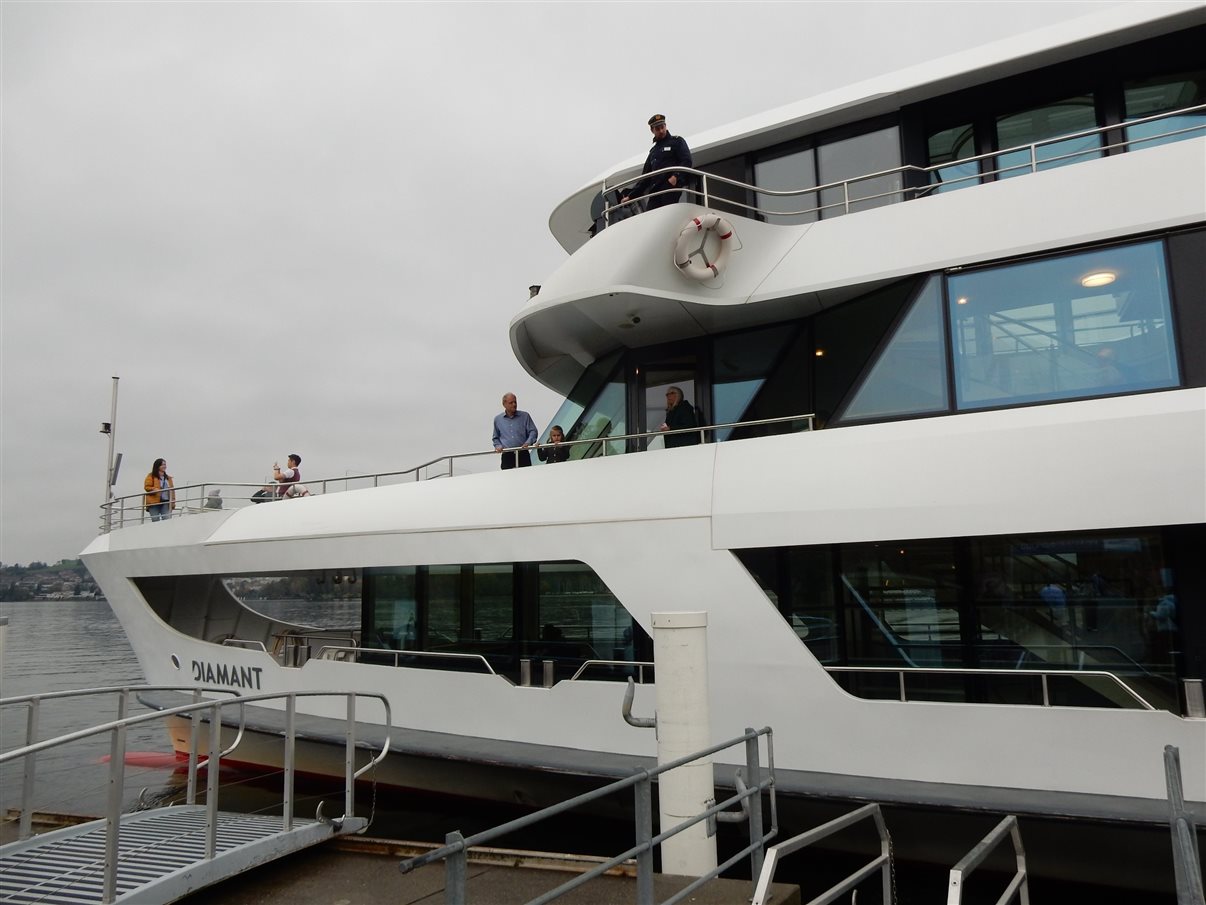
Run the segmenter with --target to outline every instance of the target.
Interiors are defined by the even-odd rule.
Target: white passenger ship
[[[641,166],[632,160],[583,185],[553,211],[549,227],[570,256],[511,320],[511,347],[532,377],[566,395],[555,421],[573,444],[569,462],[498,472],[496,455],[453,457],[393,476],[309,483],[309,498],[232,506],[250,492],[225,485],[226,508],[205,508],[211,484],[177,491],[188,516],[144,523],[140,496],[114,502],[84,559],[124,626],[149,681],[272,691],[338,689],[387,693],[393,707],[391,784],[536,804],[651,759],[655,735],[620,719],[625,680],[637,678],[636,713],[653,712],[651,613],[706,609],[713,732],[718,741],[764,725],[773,726],[779,795],[832,807],[878,799],[911,818],[1020,814],[1033,870],[1056,875],[1090,865],[1099,880],[1145,886],[1171,883],[1162,748],[1179,747],[1189,807],[1206,822],[1206,731],[1201,692],[1206,642],[1206,4],[1122,4],[1119,8],[839,90],[691,139],[696,168],[682,201],[636,215],[613,203]],[[244,590],[280,578],[324,600],[354,587],[360,618],[337,628],[294,625],[259,614]],[[664,450],[664,392],[673,384],[699,409],[702,441]],[[310,735],[321,738],[326,711],[313,711]],[[384,731],[361,713],[365,739]],[[925,834],[897,834],[898,852]]]

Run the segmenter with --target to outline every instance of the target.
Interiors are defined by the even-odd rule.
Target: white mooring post
[[[670,612],[652,614],[656,690],[658,763],[667,763],[711,746],[707,648],[707,612]],[[661,775],[658,779],[660,826],[662,832],[700,814],[709,806],[715,795],[712,762],[709,756]],[[716,838],[707,834],[707,821],[702,821],[662,843],[662,873],[699,877],[717,868]]]

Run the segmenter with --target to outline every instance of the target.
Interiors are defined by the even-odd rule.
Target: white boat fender
[[[693,279],[701,281],[713,279],[719,276],[727,264],[732,248],[730,240],[734,234],[733,226],[718,214],[707,214],[700,217],[694,217],[680,230],[674,250],[674,263],[683,274]],[[714,260],[709,260],[706,250],[710,233],[714,233],[719,242],[719,247]],[[697,246],[691,249],[693,239],[698,236],[700,240]]]

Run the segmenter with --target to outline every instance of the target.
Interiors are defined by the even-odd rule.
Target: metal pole
[[[446,845],[462,844],[458,850],[447,857],[445,872],[445,902],[451,905],[462,905],[466,902],[465,893],[467,874],[467,852],[463,845],[464,837],[458,830],[447,834],[445,840]]]
[[[653,837],[652,826],[652,804],[651,781],[646,773],[643,779],[634,786],[636,844],[643,847],[637,855],[637,905],[653,905],[654,899],[653,877],[654,871],[654,860],[651,842]],[[638,773],[646,772],[638,769]]]
[[[103,501],[105,508],[104,520],[106,533],[112,528],[112,513],[109,504],[112,498],[113,469],[115,444],[118,389],[119,377],[113,375],[112,380],[111,415],[108,433],[108,450]]]
[[[18,839],[28,839],[32,834],[32,816],[36,776],[36,765],[37,753],[25,755],[23,765],[24,771],[21,816],[20,814]],[[40,701],[36,697],[30,700],[27,716],[26,746],[36,743],[39,730],[39,719]]]
[[[761,773],[759,751],[759,738],[754,729],[746,727],[746,773],[750,788],[757,791],[747,800],[749,819],[749,838],[751,846],[757,845],[751,853],[751,876],[756,893],[758,880],[761,874],[764,858],[764,851],[761,791],[758,787],[761,783]]]
[[[108,802],[106,815],[105,866],[102,901],[107,904],[116,900],[121,809],[124,787],[124,764],[127,728],[122,723],[111,734],[110,764],[108,786]],[[127,698],[124,693],[119,700],[117,719],[121,721],[126,718]]]

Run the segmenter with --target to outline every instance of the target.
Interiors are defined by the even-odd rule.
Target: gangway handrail
[[[601,457],[608,457],[608,444],[685,434],[699,434],[702,442],[717,431],[801,422],[805,423],[804,431],[813,431],[816,413],[803,413],[777,417],[720,423],[663,431],[657,430],[566,440],[559,444],[546,443],[527,446],[526,451],[583,445],[602,444]],[[407,478],[416,482],[441,477],[453,477],[456,461],[498,456],[498,451],[492,449],[444,455],[407,469],[323,478],[304,481],[305,487],[317,490],[317,496],[339,491],[338,484],[346,488],[349,482],[372,481],[372,487],[379,487],[382,479]],[[149,520],[144,504],[146,492],[138,492],[113,498],[101,504],[101,534],[132,524],[141,524]],[[221,513],[230,511],[234,508],[209,508],[204,505],[188,507],[189,501],[206,500],[211,489],[232,488],[261,489],[266,485],[262,482],[207,482],[176,485],[173,489],[180,507],[190,514]],[[422,478],[424,471],[447,462],[447,470]],[[502,453],[514,453],[526,450],[520,446],[503,448]],[[261,503],[276,503],[288,498],[274,495]],[[232,498],[223,498],[223,503],[232,502]]]
[[[110,733],[109,798],[106,813],[103,902],[110,903],[116,899],[122,800],[125,776],[126,733],[129,727],[170,716],[191,715],[192,723],[189,758],[188,803],[194,805],[198,764],[198,738],[200,719],[203,711],[210,711],[209,754],[204,763],[207,773],[205,840],[205,861],[211,861],[217,854],[219,767],[223,756],[233,750],[242,739],[246,704],[277,700],[284,700],[286,716],[282,822],[284,832],[293,830],[294,752],[296,741],[296,700],[300,697],[332,696],[347,698],[344,815],[333,822],[341,824],[354,815],[354,780],[383,761],[389,750],[390,740],[387,732],[381,752],[358,771],[354,768],[355,722],[355,702],[357,697],[376,698],[385,708],[385,726],[393,725],[389,700],[383,694],[360,692],[295,691],[240,696],[227,700],[209,699],[129,717],[123,716],[100,725],[31,744],[0,754],[0,764],[19,758],[33,759],[43,751],[102,733]],[[225,751],[219,751],[222,709],[232,704],[240,705],[240,726],[236,741]],[[27,827],[26,817],[32,813],[32,789],[22,799],[22,831]],[[118,711],[123,713],[129,697],[123,694]],[[194,695],[200,695],[201,688],[193,688]],[[7,699],[0,699],[0,707],[8,703]]]
[[[1141,709],[1152,711],[1160,709],[1155,707],[1114,673],[1101,670],[1045,670],[980,668],[915,667],[824,665],[826,672],[898,674],[901,702],[908,702],[904,680],[907,675],[928,674],[974,676],[994,675],[1007,676],[1035,676],[1041,679],[1044,706],[1055,706],[1050,703],[1047,677],[1056,677],[1081,679],[1086,678],[1102,678],[1112,682],[1139,704]]]
[[[1004,892],[996,901],[996,905],[1006,905],[1019,895],[1021,905],[1029,905],[1028,874],[1025,855],[1016,815],[1007,815],[949,871],[947,905],[962,905],[964,883],[981,863],[1007,838],[1012,840],[1016,865],[1016,869]]]
[[[880,841],[880,854],[872,860],[810,901],[807,905],[828,905],[879,870],[881,875],[882,901],[886,903],[895,901],[892,891],[892,844],[879,803],[871,803],[782,842],[770,848],[765,856],[761,871],[757,874],[755,891],[751,905],[764,905],[768,902],[770,889],[780,859],[850,826],[868,819],[874,820]]]
[[[529,905],[544,905],[631,859],[637,858],[637,905],[653,905],[653,853],[655,846],[701,822],[725,818],[731,805],[748,806],[750,844],[667,899],[663,905],[674,905],[748,855],[754,860],[752,876],[760,874],[762,846],[779,833],[775,792],[772,728],[757,729],[747,728],[745,734],[652,768],[636,768],[631,776],[466,838],[459,832],[448,833],[445,846],[399,863],[399,870],[404,874],[436,861],[446,860],[445,902],[466,905],[465,887],[468,850],[628,788],[633,788],[636,800],[637,845],[530,901]],[[744,744],[746,755],[745,773],[737,771],[737,793],[655,836],[652,832],[652,780],[661,774],[740,744]],[[763,830],[760,802],[763,791],[770,792],[771,828]],[[768,777],[762,779],[758,738],[766,737]]]
[[[666,167],[675,172],[689,173],[701,179],[701,188],[675,187],[645,194],[636,199],[605,206],[602,213],[605,223],[610,223],[611,213],[634,202],[665,194],[686,192],[699,198],[702,206],[709,207],[718,200],[727,205],[771,217],[798,216],[840,207],[848,214],[852,203],[860,204],[907,193],[919,198],[947,186],[1018,172],[1037,172],[1040,168],[1092,154],[1104,156],[1112,150],[1198,132],[1206,133],[1206,122],[1160,133],[1108,142],[1038,160],[1038,149],[1064,142],[1131,128],[1135,126],[1206,111],[1205,103],[1047,138],[1029,143],[927,166],[908,164],[821,185],[782,190],[770,189],[689,167]],[[708,188],[710,182],[771,197],[794,197],[841,189],[843,200],[794,211],[772,211],[726,197],[716,199]],[[929,178],[934,174],[954,166],[964,166],[1018,152],[1027,152],[1027,160],[1022,163],[980,171],[948,181],[933,182]],[[925,185],[912,186],[902,185],[881,193],[851,198],[850,186],[862,182],[907,173],[926,177]],[[643,173],[609,184],[606,178],[600,183],[600,194],[634,185],[650,176]]]

